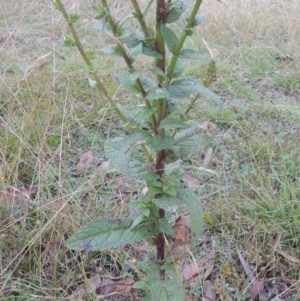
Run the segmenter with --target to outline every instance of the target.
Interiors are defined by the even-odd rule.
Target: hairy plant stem
[[[99,89],[103,94],[111,106],[117,114],[121,120],[125,123],[129,123],[129,121],[122,113],[117,107],[113,99],[110,97],[108,92],[95,70],[95,69],[81,43],[78,35],[73,23],[71,22],[63,4],[62,4],[61,0],[56,0],[56,2],[65,19],[67,22],[75,42],[76,46],[89,69],[89,71],[93,77],[96,82]]]
[[[162,59],[156,59],[155,63],[156,67],[160,68],[165,73],[165,63],[166,65],[165,56],[165,42],[163,36],[161,32],[161,24],[164,24],[167,16],[168,11],[167,4],[165,0],[156,0],[156,31],[155,50],[162,55]],[[157,260],[161,262],[163,261],[165,257],[164,253],[165,245],[165,239],[163,233],[159,233],[156,238]],[[157,100],[157,120],[159,125],[161,121],[165,118],[167,110],[167,102],[165,98]],[[156,173],[160,175],[160,178],[164,173],[164,163],[166,154],[166,150],[161,150],[157,152],[156,161]],[[157,75],[158,84],[162,86],[162,84],[164,79],[161,75]],[[159,217],[163,219],[165,215],[165,211],[161,208],[159,210]],[[158,136],[164,136],[165,134],[164,128],[158,131]],[[162,269],[161,274],[161,278],[164,279],[164,272]],[[160,195],[157,196],[159,199]]]
[[[126,63],[128,67],[131,71],[134,71],[135,69],[133,65],[132,59],[129,56],[124,45],[123,44],[117,37],[117,31],[118,27],[116,23],[112,17],[106,0],[101,0],[101,5],[102,3],[103,8],[105,8],[107,16],[107,19],[115,38],[116,38],[119,48]],[[136,83],[144,100],[147,107],[151,109],[152,106],[149,100],[146,99],[146,92],[139,78],[136,81]],[[155,114],[152,114],[151,117],[150,116],[153,131],[157,134],[157,122]]]
[[[169,64],[168,69],[167,76],[169,82],[173,77],[173,75],[176,63],[179,57],[180,52],[185,41],[186,40],[187,34],[185,30],[184,29],[181,35],[180,35],[178,43],[176,46]],[[191,28],[192,25],[199,10],[202,0],[196,0],[196,3],[195,3],[192,11],[185,27],[186,30]]]
[[[149,32],[145,22],[143,14],[142,14],[139,6],[136,0],[131,0],[131,2],[134,8],[136,15],[138,21],[140,25],[145,37],[150,37]]]

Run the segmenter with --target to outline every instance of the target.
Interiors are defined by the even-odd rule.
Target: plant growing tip
[[[184,205],[189,213],[191,228],[190,244],[193,250],[202,233],[202,208],[198,196],[186,187],[183,180],[184,172],[180,164],[181,158],[194,150],[191,141],[203,128],[197,125],[184,122],[181,118],[191,110],[197,98],[183,111],[176,107],[176,100],[186,98],[193,94],[203,94],[211,98],[218,106],[222,107],[222,102],[215,94],[193,77],[183,75],[187,59],[203,59],[203,55],[191,49],[183,49],[186,37],[193,35],[195,27],[202,23],[204,16],[198,13],[202,0],[193,0],[176,1],[164,0],[149,1],[144,13],[141,9],[139,1],[131,0],[134,16],[141,31],[135,31],[136,24],[126,28],[123,22],[117,22],[106,0],[100,0],[101,5],[94,8],[96,14],[95,18],[105,23],[103,29],[111,38],[112,43],[101,49],[102,53],[115,56],[123,59],[127,67],[117,71],[117,76],[121,84],[132,96],[139,95],[140,106],[128,107],[116,102],[99,77],[91,61],[97,58],[92,48],[84,49],[74,25],[80,17],[74,13],[68,15],[61,0],[55,0],[54,5],[63,15],[70,28],[71,36],[66,36],[65,45],[77,47],[90,72],[94,79],[94,83],[125,125],[127,134],[108,140],[105,145],[105,152],[114,168],[120,173],[142,182],[146,185],[148,191],[139,197],[139,202],[132,202],[131,206],[139,213],[122,219],[99,218],[83,226],[67,240],[67,246],[72,249],[82,251],[101,251],[135,243],[142,240],[153,240],[156,247],[156,260],[143,262],[140,268],[145,270],[145,277],[136,283],[135,287],[146,291],[145,300],[171,300],[184,300],[184,290],[175,268],[175,261],[170,265],[170,259],[165,260],[165,241],[175,236],[172,226],[166,217],[166,212],[179,205]],[[172,24],[179,21],[192,1],[193,5],[191,13],[187,15],[185,27],[175,33]],[[144,55],[153,59],[153,66],[145,69],[138,63]],[[146,16],[153,5],[155,10],[155,16],[148,23],[155,22],[155,31],[148,26]],[[155,284],[156,289],[150,289]]]

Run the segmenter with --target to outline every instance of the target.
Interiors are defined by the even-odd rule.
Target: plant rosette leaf
[[[103,251],[120,247],[129,244],[135,243],[144,240],[149,239],[156,234],[155,227],[154,225],[149,224],[145,227],[137,227],[131,230],[130,229],[133,221],[130,219],[115,219],[97,218],[82,227],[66,241],[67,248],[78,251]]]

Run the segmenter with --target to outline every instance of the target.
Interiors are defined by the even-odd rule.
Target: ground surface
[[[106,139],[122,132],[122,125],[97,91],[91,87],[87,70],[76,49],[63,47],[63,39],[68,29],[60,14],[53,7],[50,1],[27,0],[7,1],[0,9],[0,208],[0,300],[88,300],[95,300],[95,292],[85,292],[74,298],[74,292],[80,293],[83,283],[89,283],[97,273],[116,277],[136,273],[132,260],[143,258],[150,248],[144,245],[101,253],[73,253],[65,248],[64,242],[80,225],[99,215],[117,217],[128,213],[127,204],[143,187],[138,183],[114,173],[106,163],[103,147]],[[254,1],[205,1],[202,10],[206,15],[206,20],[187,44],[214,58],[217,64],[217,72],[212,88],[224,102],[225,110],[223,114],[205,99],[197,101],[192,118],[215,123],[219,128],[211,139],[199,137],[199,149],[184,162],[191,184],[202,196],[206,231],[201,241],[196,259],[207,256],[215,248],[213,270],[209,276],[217,293],[214,300],[244,300],[249,282],[237,253],[238,248],[257,279],[264,279],[264,300],[299,300],[300,290],[300,150],[300,28],[298,24],[300,5],[298,0]],[[67,4],[68,11],[78,11],[82,14],[78,27],[84,45],[98,49],[108,43],[108,39],[93,27],[98,23],[93,17],[92,1],[75,0]],[[127,105],[136,106],[136,100],[129,97],[119,86],[116,76],[116,69],[123,66],[121,61],[100,55],[96,63],[107,86],[115,90],[114,97]],[[192,62],[186,72],[203,80],[208,61]],[[112,1],[117,19],[130,11],[130,1]],[[191,297],[198,300],[203,288],[201,278],[190,292]],[[86,152],[90,165],[78,164]],[[203,171],[203,165],[212,172]]]

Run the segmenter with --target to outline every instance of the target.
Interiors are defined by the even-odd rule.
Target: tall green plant
[[[202,59],[203,55],[191,49],[183,48],[187,36],[191,36],[195,27],[203,21],[203,15],[198,13],[202,0],[155,0],[149,0],[145,12],[140,11],[140,1],[130,0],[134,11],[129,17],[136,19],[140,29],[140,33],[125,25],[128,17],[121,22],[115,19],[106,0],[100,0],[100,5],[94,9],[102,24],[101,28],[111,36],[112,44],[100,49],[103,53],[122,57],[128,67],[117,71],[119,81],[130,93],[140,95],[141,105],[136,108],[129,108],[114,100],[95,70],[92,61],[95,57],[95,52],[90,49],[84,49],[74,25],[79,18],[78,14],[68,14],[60,0],[54,0],[55,7],[61,11],[69,26],[72,36],[66,36],[65,45],[77,47],[88,67],[100,91],[124,123],[124,128],[131,133],[107,141],[105,147],[106,154],[111,163],[118,172],[145,182],[148,188],[147,195],[141,195],[138,201],[131,204],[139,214],[131,217],[112,219],[103,216],[94,220],[82,227],[67,240],[67,246],[72,249],[83,251],[102,251],[138,242],[142,240],[153,240],[157,251],[157,260],[143,262],[139,265],[147,272],[145,278],[136,283],[136,287],[146,291],[145,300],[184,300],[184,291],[174,262],[165,259],[165,241],[176,234],[164,214],[177,204],[185,205],[189,212],[191,224],[191,247],[195,246],[202,233],[202,208],[199,199],[195,193],[184,186],[182,179],[184,174],[180,164],[180,157],[190,154],[193,150],[193,137],[203,129],[200,125],[184,122],[181,118],[183,114],[176,105],[178,99],[187,98],[192,94],[204,94],[210,97],[218,106],[222,106],[221,100],[194,77],[183,75],[189,59]],[[148,66],[148,69],[142,68],[136,62],[143,56],[153,58],[153,64]],[[185,26],[181,26],[181,18],[190,3],[192,6],[191,13],[186,14]],[[150,27],[146,22],[146,15],[155,9],[154,20],[148,16]],[[174,33],[172,23],[178,22],[179,35]],[[192,108],[193,100],[188,109]]]

